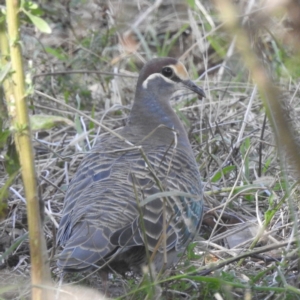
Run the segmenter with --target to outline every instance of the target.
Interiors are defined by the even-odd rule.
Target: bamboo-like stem
[[[252,49],[246,30],[238,23],[238,13],[235,7],[230,0],[215,0],[220,13],[219,15],[230,32],[236,36],[236,45],[244,60],[245,64],[249,70],[253,80],[256,84],[259,90],[266,112],[269,121],[273,130],[282,165],[286,157],[299,179],[300,177],[300,151],[299,146],[296,141],[293,129],[287,117],[287,115],[281,103],[280,92],[279,88],[277,88],[269,77],[263,65],[255,53]],[[296,235],[298,232],[297,216],[294,209],[293,204],[289,196],[288,198],[291,216],[294,220],[294,231]],[[297,235],[298,249],[300,249],[300,242],[299,237]],[[244,261],[240,260],[239,265]]]
[[[9,84],[6,94],[7,105],[13,128],[15,141],[20,160],[22,177],[25,190],[27,205],[27,211],[31,264],[32,299],[37,300],[47,299],[47,292],[40,287],[50,281],[50,272],[47,257],[46,245],[43,233],[43,228],[41,219],[40,206],[37,188],[35,171],[33,150],[31,142],[31,136],[25,91],[22,59],[20,47],[20,42],[18,18],[19,8],[19,1],[15,0],[6,0],[7,14],[7,24],[9,40],[9,44],[12,72],[10,80],[14,84]]]
[[[9,63],[8,58],[9,52],[9,48],[8,41],[6,35],[5,23],[3,20],[0,24],[0,61],[2,69]],[[3,99],[5,98],[1,93],[0,98],[1,96],[0,103],[0,122],[2,123],[5,118],[7,118],[6,114],[7,114],[5,105],[4,107],[4,105]],[[8,80],[4,80],[3,85],[3,91],[5,95],[9,89],[9,82]],[[1,92],[2,94],[2,89]]]
[[[282,106],[280,96],[281,94],[279,89],[273,84],[266,71],[263,65],[252,49],[246,30],[239,24],[237,16],[239,15],[235,7],[230,0],[215,0],[220,13],[219,15],[230,32],[236,36],[236,42],[237,48],[241,54],[248,69],[250,70],[251,76],[258,88],[270,123],[272,127],[276,140],[279,151],[280,150],[287,154],[296,172],[298,177],[300,177],[300,164],[299,147],[295,141],[293,130],[289,124],[290,123],[287,119],[286,114]]]

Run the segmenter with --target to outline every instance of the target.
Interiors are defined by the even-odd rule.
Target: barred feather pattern
[[[182,252],[197,232],[201,223],[203,206],[200,176],[193,152],[189,143],[167,144],[160,139],[151,138],[151,143],[146,141],[141,146],[142,151],[136,148],[128,150],[126,144],[116,137],[106,135],[100,139],[96,146],[92,150],[83,160],[70,184],[65,199],[65,203],[58,232],[58,242],[64,248],[58,258],[58,266],[67,271],[79,271],[98,266],[118,272],[123,273],[129,270],[139,271],[141,265],[147,264],[146,247],[153,258],[153,262],[157,270],[168,267],[177,262],[179,258],[178,254]],[[125,130],[122,134],[129,140],[136,142],[133,135],[126,134]],[[145,199],[154,194],[154,198],[145,203]],[[164,261],[164,252],[167,252],[167,262]],[[170,192],[167,196],[163,196],[165,192]]]

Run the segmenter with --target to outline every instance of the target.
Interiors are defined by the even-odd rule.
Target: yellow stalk
[[[290,163],[292,164],[299,177],[300,177],[300,164],[299,147],[295,141],[293,130],[289,124],[285,111],[282,106],[280,96],[280,90],[273,84],[266,71],[262,63],[255,54],[252,48],[246,31],[238,22],[237,16],[239,15],[235,7],[230,0],[215,0],[220,13],[219,15],[230,32],[236,36],[236,45],[244,60],[245,64],[249,70],[253,79],[259,90],[265,109],[276,139],[278,149],[288,155]]]
[[[23,67],[20,46],[19,26],[18,21],[19,5],[19,1],[15,0],[6,0],[7,14],[7,25],[9,40],[9,45],[12,73],[6,80],[5,87],[5,93],[9,115],[11,119],[12,128],[21,166],[21,170],[27,204],[27,211],[31,264],[32,299],[37,300],[47,299],[46,291],[40,287],[50,281],[50,273],[48,264],[46,246],[41,218],[39,198],[37,190],[36,177],[34,165],[34,158],[31,140],[31,136],[24,83]]]

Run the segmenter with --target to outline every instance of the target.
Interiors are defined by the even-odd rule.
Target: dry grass
[[[217,292],[224,299],[236,299],[242,297],[249,299],[296,299],[300,294],[298,288],[298,262],[299,248],[296,244],[299,194],[296,176],[287,158],[280,162],[271,127],[265,119],[265,111],[259,95],[235,47],[235,41],[223,28],[210,1],[189,1],[194,4],[193,10],[183,1],[133,1],[122,8],[119,1],[89,1],[85,4],[71,0],[69,9],[58,1],[53,5],[44,3],[46,15],[56,28],[51,36],[32,35],[32,28],[24,28],[25,55],[28,71],[34,74],[87,70],[92,72],[35,77],[35,91],[30,98],[32,114],[58,115],[74,121],[74,126],[60,124],[50,129],[34,131],[33,139],[36,156],[36,169],[41,195],[45,205],[45,232],[54,277],[57,282],[59,272],[55,264],[55,234],[61,215],[65,190],[83,156],[91,147],[103,129],[85,117],[83,113],[113,130],[123,126],[130,110],[137,73],[143,62],[158,55],[179,57],[188,68],[192,78],[200,77],[197,83],[205,88],[207,98],[199,102],[183,93],[171,102],[186,126],[198,162],[204,184],[207,218],[200,235],[196,238],[194,250],[190,250],[173,276],[166,274],[161,281],[163,299],[212,299]],[[284,1],[276,9],[262,6],[257,1],[236,1],[241,11],[241,24],[250,29],[249,34],[254,49],[282,92],[282,100],[296,133],[299,127],[298,114],[299,109],[298,72],[292,67],[299,55],[294,41],[299,31],[291,11],[300,10],[293,1]],[[30,268],[28,242],[26,238],[14,249],[7,251],[16,240],[27,233],[27,224],[22,182],[18,176],[9,190],[6,212],[0,223],[0,254],[7,253],[3,261],[3,279],[9,273],[14,274],[11,284],[28,279]],[[115,276],[111,281],[110,294],[116,297],[136,289],[139,280],[130,276],[126,280]],[[99,275],[78,274],[66,280],[101,289]],[[25,290],[5,293],[0,286],[4,299],[22,299]],[[8,177],[2,164],[0,169],[1,187],[7,181]],[[131,76],[102,75],[92,70],[119,73]],[[237,255],[248,253],[245,261],[236,260]],[[140,299],[138,294],[125,296],[125,299]],[[33,60],[33,70],[29,68],[29,60]],[[238,218],[241,223],[230,225],[221,223],[236,223]],[[209,277],[196,276],[210,273]],[[55,55],[49,54],[48,46]],[[210,268],[219,269],[211,273]],[[72,26],[68,26],[68,17]]]

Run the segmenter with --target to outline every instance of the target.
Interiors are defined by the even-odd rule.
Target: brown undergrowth
[[[206,90],[207,98],[200,101],[182,91],[171,102],[186,127],[196,156],[204,185],[206,216],[201,232],[190,247],[177,269],[164,275],[159,282],[162,299],[236,299],[296,299],[300,294],[298,287],[298,265],[299,247],[297,242],[299,193],[296,175],[288,157],[279,158],[272,130],[266,117],[261,98],[235,46],[234,38],[224,28],[211,1],[171,1],[134,1],[130,4],[117,1],[70,1],[66,3],[44,1],[42,5],[46,19],[53,27],[53,33],[47,36],[35,33],[30,26],[22,27],[25,63],[34,83],[29,105],[31,115],[59,116],[65,118],[46,128],[42,124],[33,133],[36,171],[39,182],[39,191],[45,206],[44,228],[54,281],[59,282],[59,272],[55,263],[55,237],[61,214],[65,191],[84,154],[90,150],[98,136],[105,132],[97,123],[101,123],[113,130],[125,124],[131,106],[138,71],[144,61],[156,56],[173,56],[181,59],[187,67],[192,78]],[[299,128],[299,71],[294,66],[300,59],[292,34],[298,34],[297,19],[290,13],[300,9],[293,1],[277,1],[277,7],[265,0],[263,7],[258,1],[235,1],[241,13],[240,22],[247,30],[253,49],[280,90],[282,102],[296,136]],[[0,297],[7,299],[25,299],[30,289],[19,288],[28,285],[30,266],[24,193],[20,176],[17,175],[4,198],[6,208],[1,210],[0,236],[1,274],[5,288],[12,287],[9,291],[0,286]],[[110,295],[124,299],[140,299],[147,294],[147,285],[139,285],[140,279],[128,274],[127,278],[111,276]],[[96,273],[67,275],[64,282],[73,282],[101,290],[100,276]],[[11,146],[8,142],[2,149],[0,172],[1,188],[9,179],[4,158]],[[236,258],[246,253],[244,260]]]

